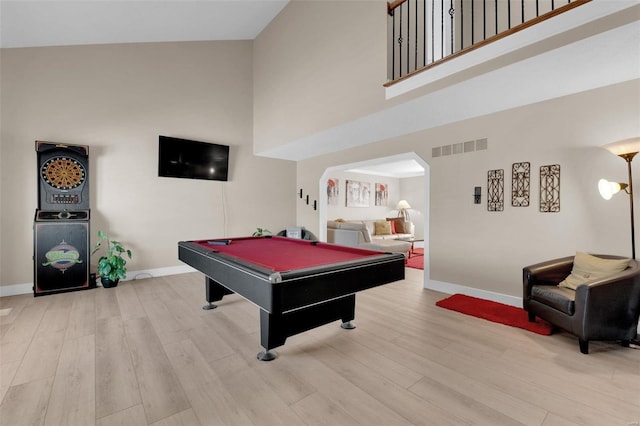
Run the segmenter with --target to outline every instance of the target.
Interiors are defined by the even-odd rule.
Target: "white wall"
[[[254,150],[259,153],[287,142],[378,110],[385,102],[385,92],[382,84],[386,79],[386,1],[379,0],[335,1],[291,1],[254,42],[255,89],[254,104]]]
[[[10,49],[1,49],[1,138],[0,283],[4,286],[33,283],[33,218],[37,203],[37,176],[35,139],[90,145],[91,227],[93,236],[101,229],[109,232],[133,250],[134,256],[128,267],[130,271],[150,270],[182,265],[177,258],[177,242],[181,240],[249,235],[258,227],[280,229],[295,222],[295,163],[258,157],[252,153],[253,88],[252,41],[164,43]],[[161,134],[230,145],[230,180],[226,183],[157,177],[158,138]]]
[[[336,16],[329,2],[291,2],[256,41],[256,136],[256,151],[284,152],[298,143],[308,152],[324,152],[315,147],[334,147],[341,143],[342,149],[297,162],[297,187],[307,188],[312,199],[318,199],[319,181],[325,170],[342,164],[357,163],[414,151],[430,168],[429,199],[425,201],[431,280],[517,297],[521,295],[522,267],[543,260],[569,255],[578,250],[616,254],[630,254],[628,201],[623,195],[606,203],[597,194],[596,183],[603,176],[625,181],[625,162],[598,147],[603,144],[640,134],[640,83],[636,66],[626,77],[593,86],[567,83],[585,82],[595,75],[610,76],[610,70],[628,69],[627,58],[634,58],[615,49],[630,40],[620,40],[607,60],[591,61],[584,74],[570,74],[571,82],[560,83],[568,73],[549,58],[555,54],[575,58],[591,57],[596,37],[632,25],[633,16],[623,13],[609,16],[463,72],[453,73],[434,83],[387,101],[378,97],[386,68],[386,42],[378,37],[387,31],[376,1],[346,1],[345,15]],[[561,164],[561,212],[544,214],[538,211],[539,167],[550,164]],[[514,162],[530,161],[532,205],[526,208],[510,207],[510,168]],[[505,210],[499,213],[486,211],[487,170],[505,168]],[[432,148],[487,137],[488,150],[431,159]],[[317,213],[303,208],[296,209],[299,223],[323,225]],[[524,80],[518,70],[528,65],[527,71],[536,70],[534,84]],[[473,187],[482,187],[482,205],[473,204]],[[344,37],[355,29],[368,36],[366,43],[359,37]],[[298,72],[297,62],[303,60],[302,73],[287,71],[291,63]],[[341,56],[345,48],[357,53]],[[376,115],[371,115],[380,109],[390,113]],[[488,110],[484,105],[504,105]],[[277,95],[277,104],[268,102]],[[547,95],[529,97],[531,93]],[[347,15],[349,24],[341,21]]]
[[[429,206],[427,200],[425,200],[425,176],[417,176],[419,177],[404,178],[400,180],[400,199],[406,199],[411,206],[409,213],[411,221],[414,223],[415,229],[415,235],[417,239],[423,239],[425,235],[425,221]]]
[[[598,253],[630,255],[628,200],[623,194],[606,203],[598,194],[597,181],[602,177],[625,182],[626,170],[624,161],[598,146],[640,133],[640,124],[637,119],[640,108],[640,87],[638,80],[485,116],[373,144],[299,162],[297,168],[299,185],[311,187],[329,167],[414,151],[430,165],[429,226],[430,276],[433,281],[455,284],[515,297],[521,296],[522,267],[541,261],[572,254],[579,250]],[[561,164],[561,210],[557,213],[540,213],[539,208],[539,167],[548,164]],[[531,207],[510,207],[510,169],[513,162],[531,162]],[[505,208],[503,212],[488,212],[486,202],[487,170],[505,168]],[[488,138],[488,150],[431,159],[431,148],[479,138]],[[472,195],[474,186],[482,186],[482,204],[474,205]],[[640,177],[637,164],[633,164],[636,178]]]

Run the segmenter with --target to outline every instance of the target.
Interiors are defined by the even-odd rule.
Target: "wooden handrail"
[[[396,0],[392,2],[387,2],[388,10],[388,14],[392,14],[393,10],[398,7],[400,6],[408,0]]]
[[[593,0],[576,0],[535,18],[529,20],[512,28],[490,37],[458,51],[447,56],[406,74],[396,79],[383,84],[384,87],[389,87],[397,83],[405,80],[425,71],[482,47],[523,30],[539,23],[547,20],[572,9],[592,1]],[[397,0],[392,3],[398,3],[396,7],[409,0]]]

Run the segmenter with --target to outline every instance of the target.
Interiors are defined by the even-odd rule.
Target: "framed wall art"
[[[346,207],[370,207],[371,187],[370,182],[366,182],[351,180],[346,180]]]
[[[327,204],[335,206],[339,204],[339,198],[340,192],[339,183],[339,179],[331,178],[327,180]]]
[[[388,206],[388,185],[381,183],[375,183],[375,206]]]

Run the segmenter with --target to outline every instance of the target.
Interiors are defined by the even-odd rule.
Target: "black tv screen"
[[[228,181],[229,146],[164,136],[159,136],[159,152],[158,175],[162,177],[168,177]]]

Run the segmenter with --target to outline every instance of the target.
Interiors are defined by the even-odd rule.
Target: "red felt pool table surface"
[[[247,237],[224,239],[213,239],[193,241],[198,245],[212,251],[236,258],[276,272],[281,272],[302,269],[360,259],[381,254],[379,252],[363,249],[282,237]],[[212,244],[211,242],[231,241],[227,244]]]

